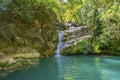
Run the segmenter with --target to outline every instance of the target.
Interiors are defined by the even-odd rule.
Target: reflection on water
[[[90,56],[61,56],[59,57],[44,58],[39,60],[38,61],[39,65],[33,66],[25,70],[17,71],[8,75],[7,77],[3,78],[0,79],[1,80],[120,80],[120,75],[119,77],[120,71],[120,58],[118,57],[108,57]]]

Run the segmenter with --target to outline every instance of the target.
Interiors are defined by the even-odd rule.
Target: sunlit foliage
[[[51,19],[49,20],[52,20],[56,23],[56,20],[55,21],[53,20],[57,18],[58,22],[70,22],[68,21],[78,22],[80,26],[84,25],[89,27],[89,31],[91,31],[92,38],[91,39],[91,48],[96,49],[95,46],[95,42],[97,42],[100,48],[103,49],[103,48],[106,49],[114,51],[120,51],[120,4],[119,6],[120,2],[119,0],[1,0],[0,3],[0,11],[10,11],[20,17],[17,18],[20,18],[23,22],[28,23],[32,21],[33,21],[33,15],[35,14],[35,10],[38,9],[41,7],[45,8],[40,11],[45,12],[45,14],[41,13],[43,14],[39,13],[40,17],[41,15],[41,25],[42,23],[42,19],[51,16],[51,13],[56,15],[52,15]]]

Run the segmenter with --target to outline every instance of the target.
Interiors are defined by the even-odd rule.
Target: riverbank
[[[0,60],[0,72],[13,72],[20,69],[26,67],[24,66],[28,66],[34,64],[36,64],[31,60],[34,59],[38,58],[43,57],[42,55],[38,54],[31,54],[27,53],[25,54],[18,54],[4,55],[4,54],[0,56],[1,57]]]
[[[50,57],[47,55],[42,55],[39,53],[22,53],[20,54],[12,54],[8,55],[2,54],[0,56],[0,72],[13,72],[22,68],[26,68],[24,67],[35,64],[33,60],[34,59],[36,59],[44,57]],[[70,53],[69,51],[67,52],[65,52],[60,55],[67,56],[72,56],[76,55],[74,56],[79,55],[97,55],[102,56],[100,55],[109,56],[120,56],[119,52],[116,52],[112,53],[107,51],[103,51],[96,53],[86,53],[86,54],[82,52],[77,51],[73,53],[73,52]],[[72,49],[68,49],[70,50]]]
[[[75,53],[73,54],[67,53],[61,55],[67,56],[80,55],[91,55],[104,56],[120,56],[120,53],[116,52],[116,53],[105,52],[102,52],[98,53],[86,53],[88,54],[80,53]]]

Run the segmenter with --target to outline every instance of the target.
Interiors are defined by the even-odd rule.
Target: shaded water
[[[24,70],[18,71],[11,73],[7,76],[3,78],[0,78],[0,80],[120,80],[120,57],[112,57],[94,56],[62,56],[58,57],[44,58],[36,61],[40,64],[33,66],[32,66],[29,68]]]

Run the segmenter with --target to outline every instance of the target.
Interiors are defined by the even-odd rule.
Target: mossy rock
[[[28,20],[23,20],[23,18],[18,15],[16,14],[18,13],[13,13],[10,11],[0,12],[2,13],[1,16],[6,17],[0,21],[0,26],[1,24],[0,31],[0,46],[0,50],[4,52],[6,54],[12,53],[16,54],[16,51],[23,47],[29,47],[33,49],[35,49],[41,53],[46,53],[45,51],[48,49],[54,50],[56,48],[57,44],[57,29],[55,24],[54,24],[57,19],[55,16],[54,12],[50,9],[46,9],[48,8],[41,6],[37,6],[39,7],[35,7],[33,16],[31,14],[32,19],[27,21]],[[24,18],[24,12],[20,12],[23,16]],[[55,53],[51,53],[52,56]],[[8,17],[10,18],[5,18]]]

